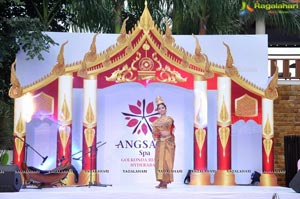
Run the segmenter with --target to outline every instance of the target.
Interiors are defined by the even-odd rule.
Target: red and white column
[[[208,115],[207,92],[207,81],[199,77],[195,77],[194,86],[194,169],[191,175],[191,179],[190,184],[193,185],[210,185],[210,175],[207,171],[207,138],[208,134],[207,131]]]
[[[214,176],[214,185],[235,185],[235,178],[234,173],[231,172],[231,79],[228,77],[218,77],[218,95],[217,100],[218,106],[217,110],[218,110],[217,114],[218,119],[217,120],[217,170]]]
[[[33,113],[35,108],[32,99],[32,94],[28,93],[16,99],[15,98],[14,109],[14,128],[13,137],[14,141],[13,156],[13,163],[17,165],[18,165],[21,170],[21,167],[22,163],[26,163],[27,154],[26,149],[26,126],[27,122],[30,122]]]
[[[21,168],[22,163],[25,161],[25,152],[26,132],[26,123],[24,118],[24,114],[22,110],[23,101],[23,97],[19,97],[21,98],[16,98],[14,104],[14,137],[13,135],[14,140],[13,159],[13,163]]]
[[[97,125],[97,85],[97,81],[96,77],[90,77],[89,79],[85,79],[84,82],[83,108],[83,123],[82,156],[83,157],[82,164],[82,170],[80,174],[79,184],[88,184],[92,183],[93,184],[98,183],[98,175],[96,171],[97,152],[96,148],[96,144],[97,139],[96,135]]]
[[[73,80],[73,76],[71,75],[64,75],[59,77],[58,82],[58,109],[57,114],[58,112],[58,124],[59,124],[57,136],[57,158],[56,162],[57,166],[64,165],[68,163],[71,163],[72,149],[72,98]]]
[[[276,186],[277,184],[277,178],[275,174],[274,173],[274,132],[273,123],[274,125],[273,116],[273,100],[265,99],[265,97],[262,101],[262,129],[263,133],[262,138],[262,163],[263,169],[262,167],[263,172],[260,178],[260,185],[265,186]]]

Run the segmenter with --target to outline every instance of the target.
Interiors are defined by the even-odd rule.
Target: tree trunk
[[[117,1],[115,8],[115,14],[114,12],[115,16],[114,15],[115,19],[114,33],[120,33],[122,23],[121,19],[122,20],[121,18],[122,14],[122,5],[118,2]]]
[[[256,25],[255,23],[256,27],[256,34],[266,34],[265,22],[265,18],[263,16],[260,16],[256,17]]]
[[[206,35],[207,31],[207,17],[201,17],[200,20],[200,24],[199,35]]]

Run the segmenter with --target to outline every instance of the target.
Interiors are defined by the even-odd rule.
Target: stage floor
[[[93,186],[89,187],[69,187],[47,188],[40,189],[30,188],[23,188],[18,192],[4,192],[0,193],[0,199],[74,199],[100,198],[111,199],[148,199],[156,197],[162,198],[179,199],[185,198],[192,199],[210,199],[214,198],[227,199],[277,199],[291,199],[300,198],[300,194],[295,192],[293,189],[285,187],[249,186],[217,186],[213,185],[207,186],[198,186],[179,184],[172,184],[166,189],[156,189],[154,184],[149,186],[144,185],[134,186],[119,186],[97,187]],[[279,197],[272,197],[276,193]]]

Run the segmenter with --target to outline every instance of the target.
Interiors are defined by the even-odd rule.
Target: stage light
[[[28,93],[24,95],[22,99],[23,105],[24,103],[23,110],[23,116],[24,120],[28,123],[31,121],[33,113],[35,112],[35,107],[33,102],[33,98],[31,93]]]
[[[255,171],[251,174],[251,181],[252,179],[251,185],[259,185],[260,183],[260,178],[261,174],[259,172]]]

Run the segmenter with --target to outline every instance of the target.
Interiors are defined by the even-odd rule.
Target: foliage
[[[29,18],[34,18],[39,19],[39,23],[41,24],[42,28],[42,30],[46,31],[52,31],[65,32],[69,31],[70,24],[72,19],[72,15],[70,15],[68,10],[67,9],[67,5],[71,3],[73,1],[71,0],[22,0],[25,4],[26,15],[27,14]]]
[[[113,0],[115,1],[108,0],[104,0],[100,1],[96,0],[92,0],[86,1],[81,0],[77,1],[72,1],[67,7],[68,11],[73,16],[77,16],[72,19],[72,30],[76,32],[95,32],[112,33],[114,30],[114,13],[116,12],[116,8],[114,6],[114,2],[116,6],[117,4],[123,1]]]
[[[67,14],[64,4],[68,1],[60,0],[0,0],[0,51],[0,115],[0,148],[12,148],[13,118],[13,100],[9,98],[8,93],[10,85],[10,66],[14,61],[17,53],[22,49],[27,55],[28,59],[32,59],[36,57],[39,59],[43,59],[42,52],[49,52],[50,45],[57,45],[50,37],[42,33],[42,31],[68,31],[69,23],[71,16]]]
[[[0,152],[0,165],[7,165],[9,160],[9,155],[7,151],[4,150]]]
[[[0,78],[0,100],[12,104],[12,100],[8,96],[8,92],[10,80],[10,67],[13,62],[18,51],[22,49],[27,53],[29,60],[36,56],[39,60],[43,58],[41,52],[49,50],[50,45],[54,45],[55,43],[49,36],[42,34],[43,28],[44,26],[40,23],[38,19],[34,18],[30,18],[24,9],[24,3],[20,1],[16,0],[10,1],[4,0],[0,0],[0,8],[3,12],[0,12],[0,43],[1,41],[0,50],[0,67],[1,71]]]
[[[14,112],[13,105],[4,102],[0,100],[0,149],[13,149],[13,130]]]

